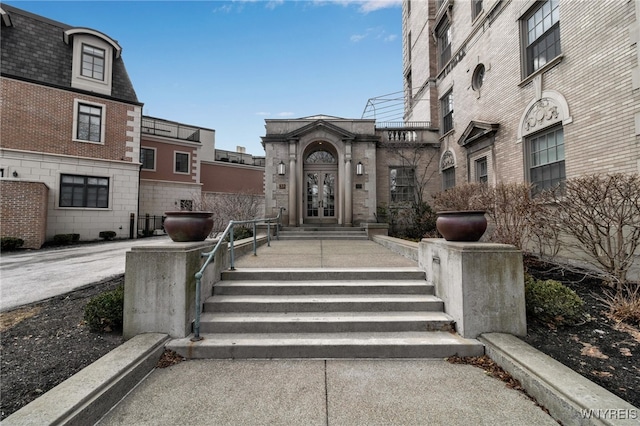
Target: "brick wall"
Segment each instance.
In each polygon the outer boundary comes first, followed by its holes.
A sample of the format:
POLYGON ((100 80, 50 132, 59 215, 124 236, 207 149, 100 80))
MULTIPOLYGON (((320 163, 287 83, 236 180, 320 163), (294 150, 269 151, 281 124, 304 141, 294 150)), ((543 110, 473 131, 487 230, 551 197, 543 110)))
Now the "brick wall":
POLYGON ((1 222, 0 231, 0 237, 16 237, 24 240, 23 248, 39 249, 45 241, 46 234, 47 202, 49 189, 45 184, 38 182, 3 180, 0 183, 1 222))
POLYGON ((127 147, 127 142, 139 143, 133 140, 131 133, 129 112, 139 107, 119 102, 6 78, 1 78, 0 92, 3 104, 1 117, 2 141, 3 148, 41 152, 46 153, 117 161, 138 162, 138 158, 132 155, 133 146, 127 147), (105 136, 105 144, 90 143, 73 141, 74 99, 104 104, 106 109, 105 136))

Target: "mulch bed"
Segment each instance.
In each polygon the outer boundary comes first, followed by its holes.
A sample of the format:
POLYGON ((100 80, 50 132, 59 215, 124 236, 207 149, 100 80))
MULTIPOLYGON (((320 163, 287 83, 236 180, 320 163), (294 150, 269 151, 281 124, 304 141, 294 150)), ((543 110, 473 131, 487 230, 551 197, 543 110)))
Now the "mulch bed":
POLYGON ((619 322, 609 317, 608 310, 601 300, 608 288, 602 281, 575 270, 570 270, 530 259, 525 262, 528 272, 536 278, 558 280, 576 292, 583 300, 590 319, 582 324, 574 326, 556 326, 528 319, 528 334, 522 340, 635 406, 640 408, 640 333, 637 324, 631 325, 619 322))

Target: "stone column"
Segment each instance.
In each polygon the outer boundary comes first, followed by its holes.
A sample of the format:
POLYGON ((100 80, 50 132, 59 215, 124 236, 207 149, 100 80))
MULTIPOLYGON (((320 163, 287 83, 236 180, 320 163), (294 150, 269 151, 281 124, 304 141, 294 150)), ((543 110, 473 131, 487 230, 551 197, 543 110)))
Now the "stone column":
POLYGON ((296 166, 296 147, 295 142, 291 141, 289 144, 289 196, 288 210, 289 218, 289 226, 297 226, 297 196, 296 177, 297 173, 296 166))
POLYGON ((353 189, 352 180, 351 159, 347 159, 345 162, 345 184, 344 182, 345 190, 345 226, 352 226, 352 212, 353 208, 352 203, 352 193, 353 189))
POLYGON ((352 203, 353 196, 352 173, 352 160, 351 143, 347 142, 345 145, 345 162, 344 195, 345 193, 344 201, 345 205, 344 208, 344 226, 352 226, 353 206, 353 201, 352 203))

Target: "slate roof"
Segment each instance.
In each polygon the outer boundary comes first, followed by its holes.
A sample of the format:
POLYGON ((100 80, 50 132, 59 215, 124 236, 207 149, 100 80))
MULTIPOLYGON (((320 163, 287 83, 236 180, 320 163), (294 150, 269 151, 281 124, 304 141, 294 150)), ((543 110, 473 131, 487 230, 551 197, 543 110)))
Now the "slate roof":
MULTIPOLYGON (((106 96, 91 92, 86 92, 71 87, 72 77, 73 45, 64 43, 63 32, 74 27, 39 16, 3 3, 0 7, 10 16, 11 26, 6 26, 2 24, 0 40, 0 71, 3 77, 15 78, 80 92, 89 93, 95 96, 106 96)), ((112 95, 106 97, 128 102, 139 103, 138 99, 121 57, 113 57, 112 95)))

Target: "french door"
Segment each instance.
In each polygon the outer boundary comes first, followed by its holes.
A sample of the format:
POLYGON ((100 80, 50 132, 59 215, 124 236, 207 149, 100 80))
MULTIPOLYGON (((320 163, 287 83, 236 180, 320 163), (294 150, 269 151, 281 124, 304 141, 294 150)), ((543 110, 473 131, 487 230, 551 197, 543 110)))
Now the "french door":
POLYGON ((305 217, 311 219, 331 219, 336 217, 336 203, 335 199, 336 187, 336 171, 305 171, 306 182, 305 193, 305 217))

